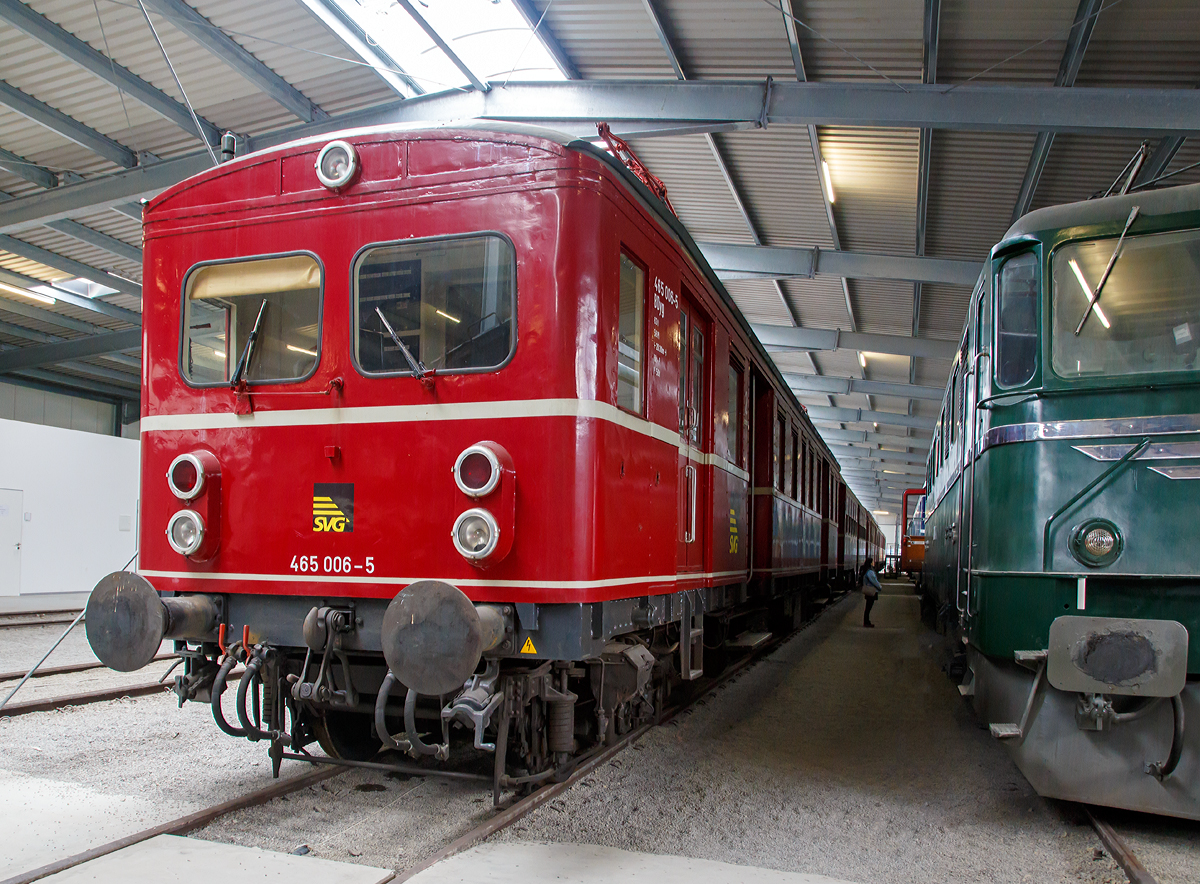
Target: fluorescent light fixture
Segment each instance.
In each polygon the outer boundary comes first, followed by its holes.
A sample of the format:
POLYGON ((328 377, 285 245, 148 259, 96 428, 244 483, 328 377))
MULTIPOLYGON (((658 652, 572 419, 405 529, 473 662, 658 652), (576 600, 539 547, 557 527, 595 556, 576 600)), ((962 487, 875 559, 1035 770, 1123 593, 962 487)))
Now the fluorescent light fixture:
POLYGON ((57 279, 47 286, 39 286, 34 289, 49 295, 53 295, 56 289, 83 296, 91 299, 117 293, 119 290, 83 277, 57 279))
MULTIPOLYGON (((412 8, 480 82, 566 80, 553 57, 511 0, 409 0, 412 8)), ((388 0, 327 0, 362 29, 369 42, 376 45, 402 68, 404 72, 428 92, 470 87, 470 80, 401 4, 388 0)))
MULTIPOLYGON (((1085 279, 1077 262, 1075 259, 1070 259, 1069 265, 1073 271, 1088 300, 1091 301, 1093 297, 1093 293, 1085 279)), ((1098 302, 1092 304, 1092 309, 1105 329, 1111 329, 1110 323, 1100 308, 1098 302)))
POLYGON ((890 511, 884 510, 872 510, 873 514, 880 515, 888 515, 890 511))
POLYGON ((214 349, 213 352, 218 358, 224 360, 226 357, 226 353, 223 351, 214 349))
POLYGON ((462 321, 460 319, 452 316, 439 309, 434 312, 446 319, 458 324, 462 321))
POLYGON ((292 345, 288 344, 286 348, 290 351, 307 355, 314 357, 317 357, 317 352, 292 345))
POLYGON ((56 298, 23 288, 2 283, 0 283, 0 290, 19 296, 28 298, 41 303, 52 305, 56 303, 56 298))
POLYGON ((827 161, 822 158, 821 164, 824 183, 827 196, 830 204, 835 203, 836 199, 832 185, 830 171, 827 161))
POLYGON ((858 355, 860 365, 864 370, 867 366, 867 361, 865 353, 864 354, 861 350, 858 355))

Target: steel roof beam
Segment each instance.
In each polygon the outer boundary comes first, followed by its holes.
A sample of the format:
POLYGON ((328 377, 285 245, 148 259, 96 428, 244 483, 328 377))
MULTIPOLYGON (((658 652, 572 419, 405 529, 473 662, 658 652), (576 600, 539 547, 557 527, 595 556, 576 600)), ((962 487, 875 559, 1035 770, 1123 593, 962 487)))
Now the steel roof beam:
POLYGON ((7 297, 0 295, 0 311, 79 332, 87 334, 104 334, 107 330, 89 323, 20 301, 11 300, 7 297))
POLYGON ((426 92, 420 85, 401 69, 395 61, 376 44, 371 43, 358 25, 336 6, 326 0, 298 0, 306 9, 350 49, 367 63, 368 67, 395 92, 404 98, 410 95, 421 95, 426 92))
MULTIPOLYGON (((25 327, 4 321, 0 321, 0 333, 37 343, 51 343, 66 340, 60 336, 32 330, 25 327)), ((115 363, 141 370, 141 359, 134 357, 128 357, 119 353, 107 354, 102 357, 115 363)))
POLYGON ((65 341, 33 345, 0 353, 0 373, 38 367, 49 364, 64 363, 74 360, 138 349, 142 344, 142 330, 138 328, 117 332, 113 332, 65 341))
POLYGON ((899 436, 860 430, 845 430, 823 429, 821 435, 827 442, 838 441, 877 443, 905 447, 916 450, 928 451, 931 443, 931 438, 899 436))
MULTIPOLYGON (((137 325, 141 324, 141 314, 100 300, 87 297, 60 287, 52 282, 48 283, 16 272, 0 268, 0 282, 5 282, 11 285, 29 289, 39 286, 47 286, 53 290, 53 298, 79 308, 137 325)), ((88 331, 104 331, 88 324, 88 331)), ((44 311, 54 316, 59 315, 48 311, 44 311)), ((15 303, 7 300, 3 303, 15 303)))
POLYGON ((1170 163, 1184 143, 1185 139, 1181 136, 1166 136, 1159 141, 1139 171, 1132 186, 1144 185, 1165 173, 1170 163))
MULTIPOLYGON (((951 128, 987 131, 1038 131, 1042 129, 1088 133, 1200 133, 1200 90, 1024 87, 985 85, 943 86, 907 85, 908 92, 872 83, 805 83, 773 82, 769 90, 764 82, 567 81, 496 85, 486 94, 456 91, 390 103, 247 139, 250 151, 268 148, 297 139, 363 126, 469 119, 513 120, 561 126, 565 124, 592 125, 598 118, 620 123, 680 124, 715 129, 739 124, 796 125, 820 124, 915 128, 951 128)), ((212 165, 207 153, 199 152, 5 202, 0 207, 0 233, 10 232, 93 209, 111 207, 152 195, 212 165)))
MULTIPOLYGON (((762 239, 741 195, 739 187, 732 177, 724 156, 712 133, 705 133, 704 138, 715 163, 756 248, 762 246, 762 239)), ((654 28, 658 38, 671 64, 677 79, 681 81, 688 80, 682 64, 675 51, 666 25, 653 0, 643 0, 643 4, 654 28)), ((773 279, 773 286, 788 318, 793 326, 798 326, 799 322, 795 310, 788 300, 778 279, 773 279)), ((810 354, 808 358, 813 372, 820 375, 820 369, 810 354)), ((829 404, 834 404, 831 398, 829 404)))
POLYGON ((929 338, 915 338, 898 335, 846 332, 836 329, 795 328, 782 326, 753 323, 752 328, 766 349, 823 350, 850 350, 894 355, 952 359, 956 353, 958 346, 956 342, 929 338))
POLYGON ((829 444, 836 458, 852 459, 910 464, 915 464, 924 467, 927 458, 923 455, 892 451, 875 448, 858 447, 845 444, 829 444))
POLYGON ((143 262, 143 254, 141 249, 109 235, 69 219, 47 222, 45 226, 58 232, 122 258, 141 266, 143 262))
POLYGON ((27 385, 42 389, 48 389, 52 392, 65 392, 75 390, 96 394, 122 401, 138 402, 138 389, 113 386, 108 384, 93 382, 89 380, 42 369, 28 369, 13 373, 5 377, 6 382, 19 382, 25 379, 35 382, 27 385))
POLYGON ((0 104, 117 165, 127 169, 137 165, 137 157, 134 152, 112 139, 6 83, 0 80, 0 104))
POLYGON ((547 11, 539 13, 531 0, 512 0, 512 4, 524 18, 530 28, 535 30, 536 35, 565 76, 569 79, 577 80, 582 78, 579 70, 553 34, 544 19, 547 11))
MULTIPOLYGON (((34 261, 76 277, 82 277, 141 298, 143 288, 137 283, 117 277, 102 269, 58 254, 7 235, 0 235, 0 250, 34 261)), ((124 308, 113 308, 119 310, 124 308)))
POLYGON ((815 420, 845 423, 876 423, 930 430, 936 425, 936 419, 862 409, 824 407, 820 406, 808 406, 806 409, 811 419, 815 420))
POLYGON ((793 391, 814 392, 843 395, 859 394, 930 400, 941 402, 944 392, 941 388, 868 380, 859 378, 784 373, 784 377, 793 391))
POLYGON ((770 278, 812 278, 818 276, 829 276, 847 278, 915 280, 948 284, 973 286, 982 270, 982 263, 952 259, 883 255, 869 253, 811 248, 771 247, 702 242, 698 245, 715 272, 723 279, 770 278))
MULTIPOLYGON (((933 129, 921 128, 919 136, 919 144, 915 242, 915 256, 922 257, 925 253, 933 129)), ((922 75, 922 84, 935 84, 937 79, 937 64, 940 27, 940 10, 941 0, 925 0, 924 12, 922 75)), ((915 281, 913 287, 911 334, 915 337, 919 334, 923 281, 915 281)), ((909 358, 909 382, 916 383, 916 358, 909 358)))
POLYGON ((43 188, 50 188, 58 186, 59 180, 55 173, 20 156, 4 149, 0 148, 0 168, 14 175, 43 188))
MULTIPOLYGON (((0 19, 38 41, 60 55, 121 90, 190 134, 196 134, 196 124, 188 108, 96 50, 86 43, 18 0, 0 0, 0 19)), ((197 117, 205 138, 212 146, 219 144, 220 132, 215 125, 201 117, 197 117)))
POLYGON ((168 20, 173 26, 187 34, 191 39, 242 76, 258 89, 306 123, 328 119, 328 114, 215 25, 181 0, 142 0, 146 5, 168 20))
MULTIPOLYGON (((819 141, 819 134, 815 123, 809 123, 806 128, 818 183, 834 249, 841 249, 840 237, 830 197, 821 181, 823 156, 819 141)), ((798 83, 808 82, 795 22, 793 0, 788 0, 787 9, 781 0, 780 9, 793 62, 795 76, 798 83)), ((845 304, 851 329, 856 331, 857 327, 851 298, 848 279, 843 276, 841 282, 845 304)))
MULTIPOLYGON (((1060 66, 1054 82, 1055 87, 1065 88, 1073 86, 1089 43, 1097 17, 1105 0, 1080 0, 1060 66)), ((1049 155, 1056 134, 1052 131, 1040 131, 1035 143, 1011 218, 1013 223, 1029 211, 1037 187, 1049 155)))

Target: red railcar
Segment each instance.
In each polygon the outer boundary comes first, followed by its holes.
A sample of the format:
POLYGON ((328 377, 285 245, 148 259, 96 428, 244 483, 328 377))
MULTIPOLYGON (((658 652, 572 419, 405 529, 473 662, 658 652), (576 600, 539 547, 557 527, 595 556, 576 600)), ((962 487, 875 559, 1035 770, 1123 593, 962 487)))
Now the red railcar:
POLYGON ((167 190, 146 206, 141 551, 138 575, 119 573, 100 581, 89 604, 88 634, 101 659, 119 669, 144 664, 163 637, 175 638, 186 665, 175 686, 181 700, 208 700, 226 732, 271 741, 275 761, 317 739, 329 754, 359 759, 387 745, 446 758, 452 726, 465 725, 480 748, 497 746, 497 783, 546 776, 575 752, 652 717, 673 680, 691 680, 767 630, 790 629, 822 584, 842 582, 876 541, 877 529, 840 480, 834 460, 683 227, 624 166, 589 145, 525 127, 363 130, 299 142, 230 161, 167 190), (235 702, 221 698, 229 668, 239 659, 248 665, 235 702), (855 549, 845 546, 848 508, 854 511, 855 549))

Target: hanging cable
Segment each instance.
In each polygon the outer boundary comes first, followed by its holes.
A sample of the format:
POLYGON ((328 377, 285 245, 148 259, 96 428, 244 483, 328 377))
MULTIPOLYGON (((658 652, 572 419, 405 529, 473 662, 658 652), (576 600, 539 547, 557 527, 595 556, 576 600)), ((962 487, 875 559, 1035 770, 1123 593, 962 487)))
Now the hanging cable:
POLYGON ((142 0, 138 0, 138 4, 176 84, 182 96, 195 125, 200 138, 210 156, 214 167, 220 164, 213 147, 209 142, 200 123, 199 119, 185 91, 165 48, 142 0))

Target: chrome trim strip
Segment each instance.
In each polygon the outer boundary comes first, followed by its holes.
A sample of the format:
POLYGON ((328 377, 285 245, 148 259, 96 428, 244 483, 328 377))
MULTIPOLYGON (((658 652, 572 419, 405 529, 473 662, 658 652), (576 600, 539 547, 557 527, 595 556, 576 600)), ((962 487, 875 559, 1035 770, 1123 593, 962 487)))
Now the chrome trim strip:
POLYGON ((1188 465, 1190 466, 1167 467, 1150 467, 1150 470, 1172 480, 1195 480, 1200 479, 1200 465, 1188 465))
MULTIPOLYGON (((1135 458, 1135 460, 1164 460, 1200 457, 1200 441, 1153 444, 1135 458)), ((1122 444, 1110 445, 1073 446, 1074 449, 1097 461, 1115 461, 1127 454, 1135 446, 1122 444)))
POLYGON ((1086 439, 1109 437, 1200 433, 1200 414, 1182 414, 1128 418, 1120 418, 1005 425, 991 428, 985 435, 980 447, 980 453, 994 446, 1028 441, 1086 439))

